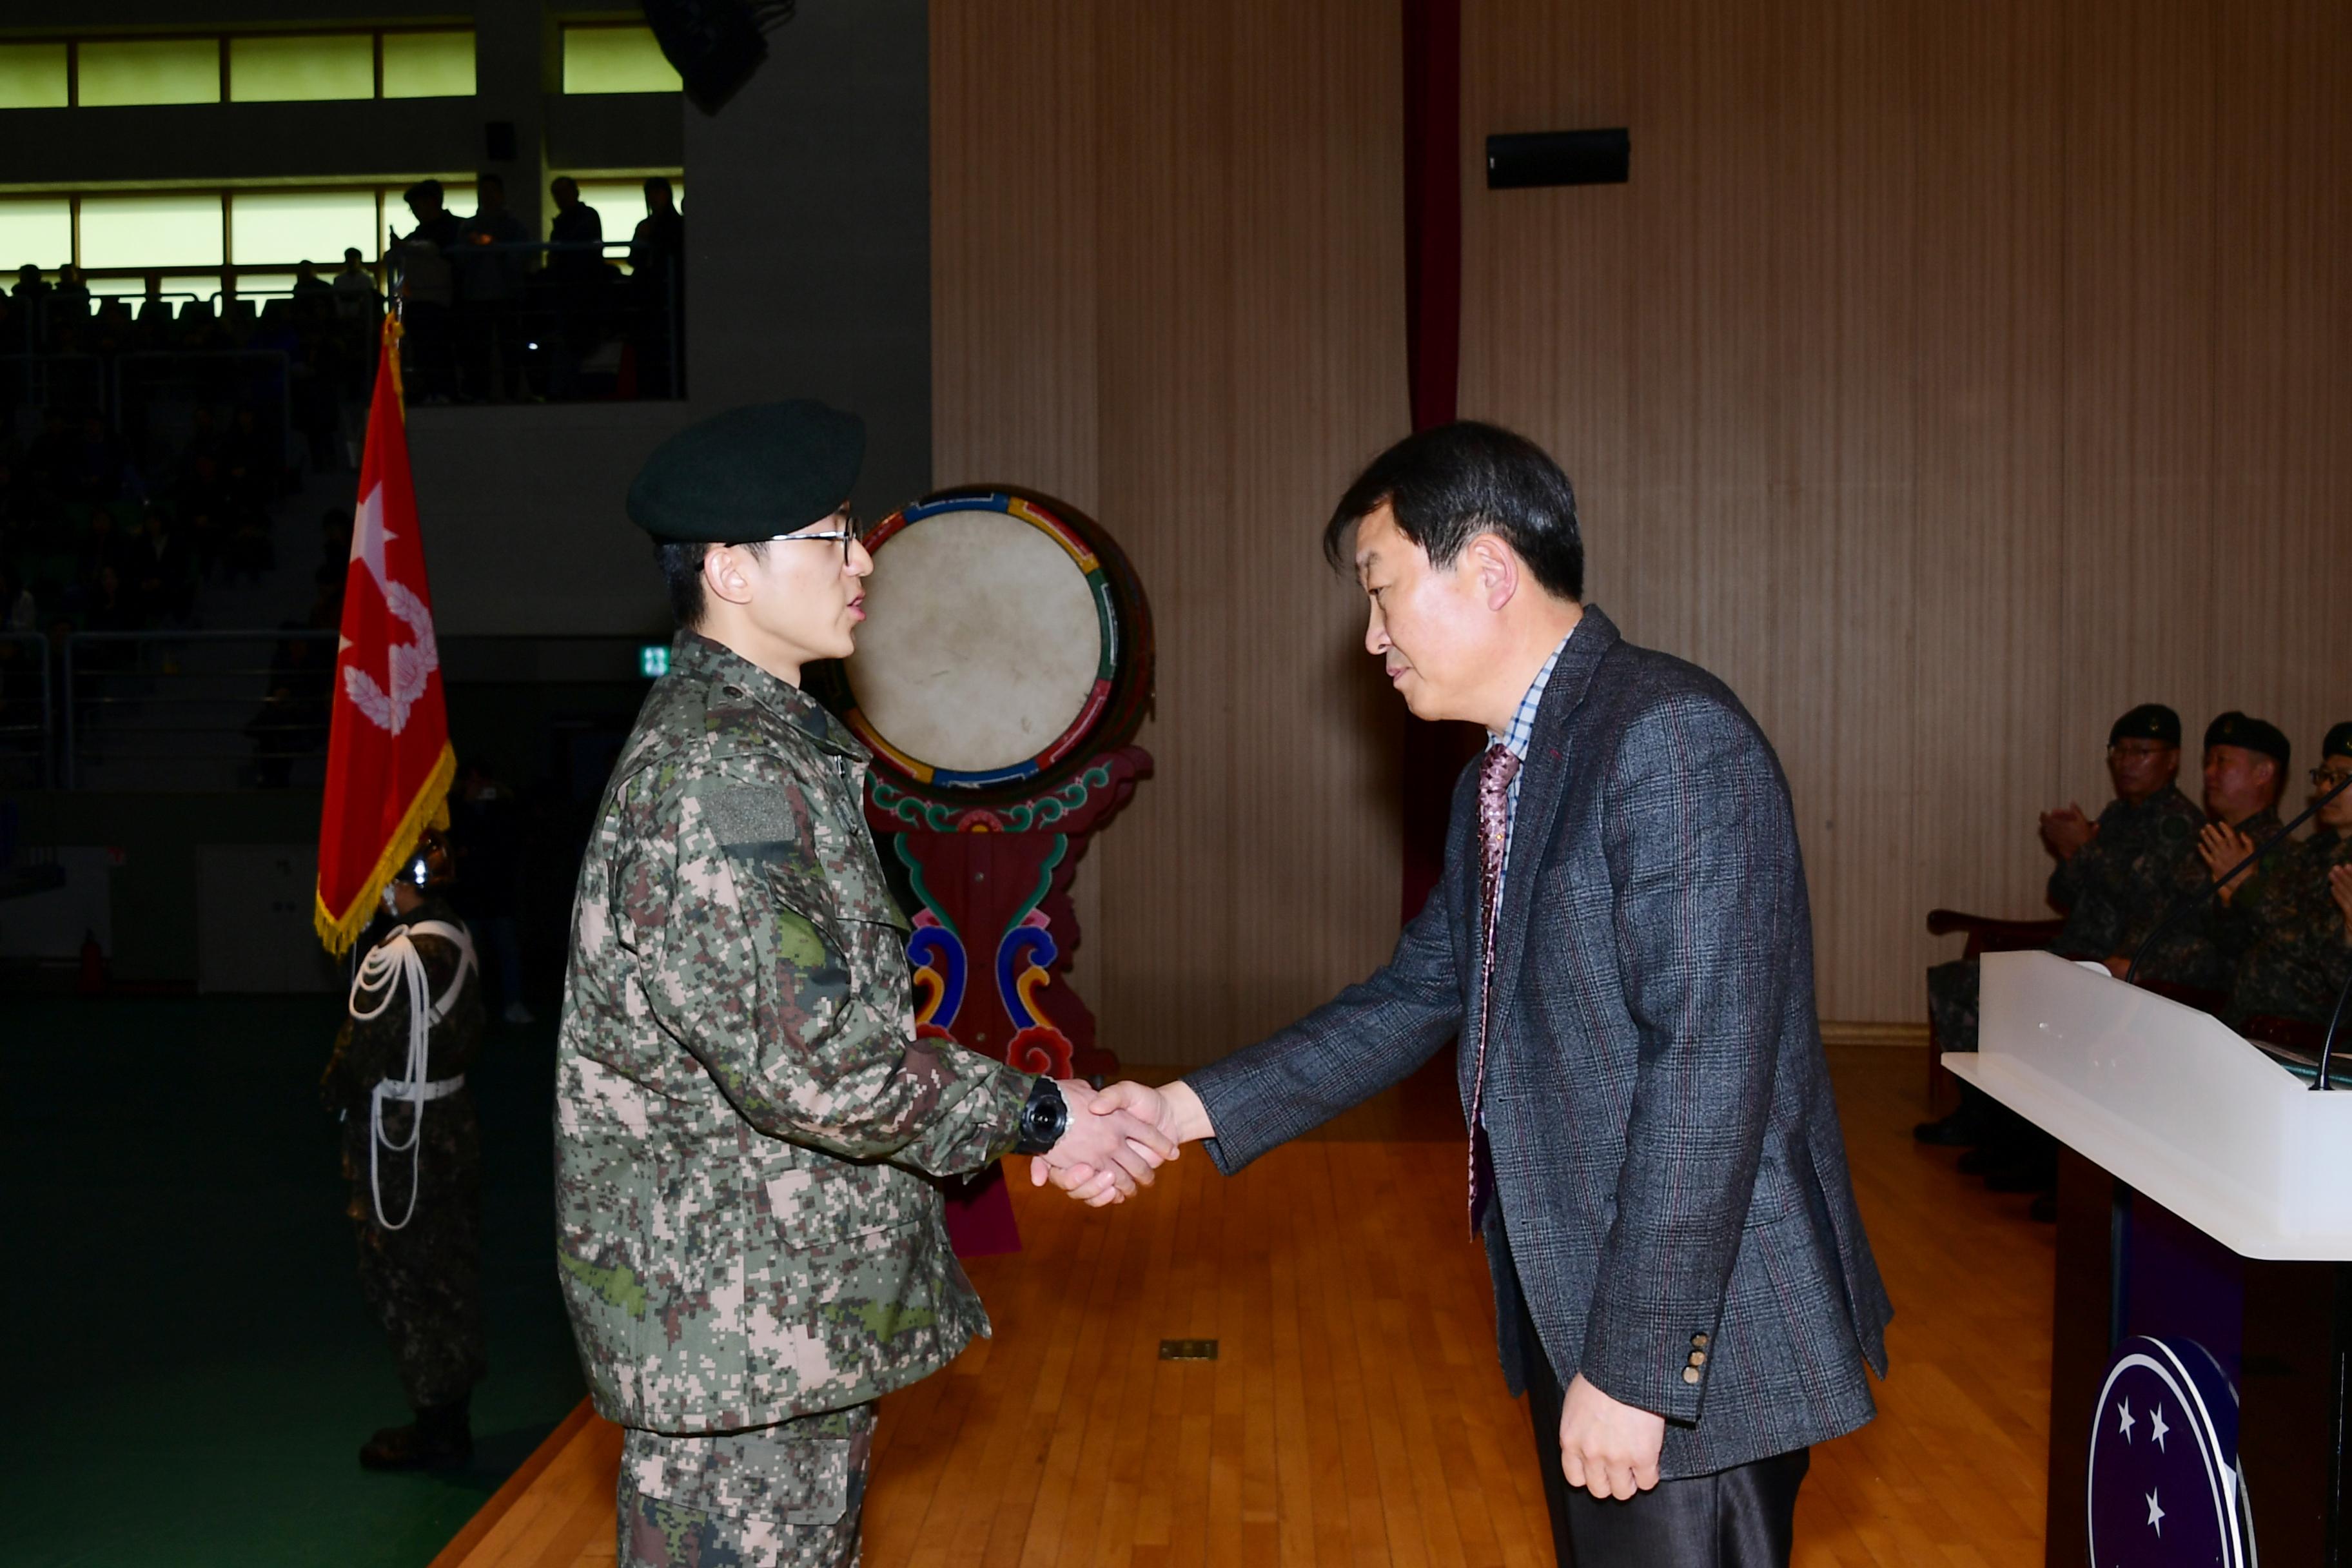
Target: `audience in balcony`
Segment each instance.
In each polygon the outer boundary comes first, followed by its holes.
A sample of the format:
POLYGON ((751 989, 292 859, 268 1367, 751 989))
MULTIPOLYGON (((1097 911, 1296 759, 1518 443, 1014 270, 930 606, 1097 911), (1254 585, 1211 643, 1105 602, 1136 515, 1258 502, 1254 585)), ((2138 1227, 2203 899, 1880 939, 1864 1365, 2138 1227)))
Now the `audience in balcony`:
POLYGON ((464 224, 455 258, 461 396, 469 400, 511 401, 519 397, 522 382, 522 342, 518 313, 526 280, 526 254, 511 247, 527 244, 530 236, 507 207, 503 180, 496 174, 485 174, 478 180, 477 212, 464 224))
POLYGON ((405 392, 413 401, 447 402, 456 391, 456 360, 453 321, 456 290, 450 255, 462 239, 461 224, 444 206, 444 191, 437 180, 427 179, 407 188, 403 198, 415 222, 407 235, 394 234, 390 256, 397 280, 395 287, 406 342, 404 359, 407 378, 405 392))

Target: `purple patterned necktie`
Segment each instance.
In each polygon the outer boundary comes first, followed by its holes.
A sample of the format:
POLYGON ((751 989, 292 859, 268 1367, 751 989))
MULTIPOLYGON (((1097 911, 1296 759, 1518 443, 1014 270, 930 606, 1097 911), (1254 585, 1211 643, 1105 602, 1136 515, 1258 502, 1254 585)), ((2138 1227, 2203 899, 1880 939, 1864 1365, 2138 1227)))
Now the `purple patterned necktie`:
POLYGON ((1483 1122, 1483 1089, 1494 973, 1496 929, 1510 822, 1509 789, 1520 765, 1519 759, 1502 744, 1494 744, 1484 753, 1479 767, 1478 803, 1482 858, 1481 979, 1479 996, 1479 1026, 1471 1098, 1468 1208, 1471 1231, 1475 1237, 1494 1189, 1494 1165, 1483 1122))

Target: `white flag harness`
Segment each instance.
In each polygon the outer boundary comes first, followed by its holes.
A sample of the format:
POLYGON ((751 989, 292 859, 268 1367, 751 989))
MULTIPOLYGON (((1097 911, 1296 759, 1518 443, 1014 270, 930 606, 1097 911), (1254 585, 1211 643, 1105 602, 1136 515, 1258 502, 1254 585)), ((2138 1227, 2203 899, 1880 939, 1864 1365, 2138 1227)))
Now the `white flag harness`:
POLYGON ((373 1088, 370 1112, 370 1183, 377 1223, 388 1231, 403 1228, 413 1216, 421 1177, 421 1131, 424 1106, 463 1089, 464 1075, 436 1080, 427 1078, 430 1032, 449 1015, 469 973, 478 971, 477 958, 468 933, 460 926, 428 921, 397 927, 361 960, 350 994, 350 1013, 354 1021, 366 1022, 382 1015, 396 994, 404 989, 409 997, 409 1047, 404 1075, 382 1079, 373 1088), (391 1222, 384 1214, 378 1174, 378 1149, 415 1153, 409 1205, 399 1222, 391 1222), (432 998, 424 962, 412 939, 427 935, 452 942, 460 953, 459 964, 442 997, 432 998), (383 1117, 386 1100, 404 1101, 415 1107, 411 1131, 405 1142, 394 1143, 383 1134, 383 1117), (373 1006, 362 1009, 362 993, 380 993, 373 1006))

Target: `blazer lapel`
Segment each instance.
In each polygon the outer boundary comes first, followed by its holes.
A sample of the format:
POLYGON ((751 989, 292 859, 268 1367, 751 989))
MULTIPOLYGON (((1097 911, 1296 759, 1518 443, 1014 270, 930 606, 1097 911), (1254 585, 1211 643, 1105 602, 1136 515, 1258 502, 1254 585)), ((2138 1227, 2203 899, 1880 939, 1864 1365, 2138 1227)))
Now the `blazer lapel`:
POLYGON ((1503 902, 1497 917, 1494 973, 1497 982, 1516 972, 1528 937, 1531 904, 1541 854, 1563 800, 1568 769, 1564 743, 1570 720, 1584 700, 1601 660, 1622 639, 1616 626, 1597 606, 1588 605, 1546 688, 1531 733, 1512 831, 1512 855, 1506 869, 1503 902))

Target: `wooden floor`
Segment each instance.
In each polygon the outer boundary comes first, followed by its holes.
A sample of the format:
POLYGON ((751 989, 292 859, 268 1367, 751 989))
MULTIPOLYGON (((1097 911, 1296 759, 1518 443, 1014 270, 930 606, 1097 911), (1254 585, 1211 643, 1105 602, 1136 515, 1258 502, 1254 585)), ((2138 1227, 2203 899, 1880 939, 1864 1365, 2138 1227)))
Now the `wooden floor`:
MULTIPOLYGON (((1174 1564, 1533 1565, 1551 1561, 1524 1406, 1505 1397, 1489 1330, 1490 1296, 1480 1252, 1460 1234, 1460 1152, 1438 1108, 1369 1107, 1328 1136, 1284 1148, 1230 1182, 1193 1151, 1138 1203, 1095 1213, 1015 1184, 1025 1252, 971 1266, 997 1328, 945 1373, 885 1400, 865 1516, 868 1568, 1174 1568, 1174 1564), (1218 1339, 1214 1364, 1160 1362, 1162 1338, 1218 1339)), ((1862 1208, 1898 1310, 1878 1421, 1817 1453, 1800 1504, 1797 1563, 1805 1566, 2040 1563, 2053 1256, 2051 1233, 1908 1138, 1921 1108, 1924 1058, 1915 1049, 1843 1047, 1831 1050, 1862 1208)), ((436 1561, 436 1568, 554 1568, 611 1561, 617 1432, 583 1409, 436 1561)))

